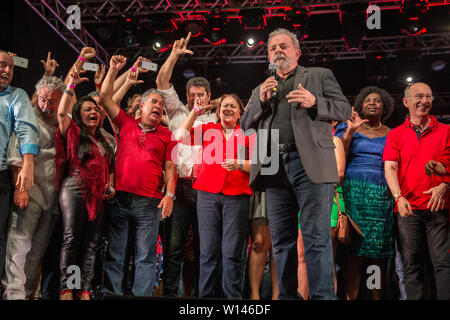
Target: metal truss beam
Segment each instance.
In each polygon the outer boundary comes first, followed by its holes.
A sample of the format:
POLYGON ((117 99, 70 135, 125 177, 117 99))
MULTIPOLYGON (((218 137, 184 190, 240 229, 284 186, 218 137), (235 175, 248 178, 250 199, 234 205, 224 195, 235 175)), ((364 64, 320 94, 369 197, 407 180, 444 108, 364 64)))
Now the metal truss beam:
MULTIPOLYGON (((360 47, 356 50, 351 50, 343 39, 315 41, 301 41, 300 46, 302 51, 302 55, 306 57, 313 57, 329 56, 336 60, 353 59, 365 59, 373 55, 382 55, 386 57, 394 57, 403 52, 410 51, 414 51, 422 55, 429 55, 450 53, 450 32, 445 33, 425 34, 413 37, 408 35, 368 38, 361 41, 360 47)), ((247 49, 245 45, 238 43, 236 44, 223 44, 215 46, 206 44, 200 45, 190 45, 189 49, 194 51, 194 54, 189 58, 191 61, 204 62, 211 60, 224 60, 229 63, 267 63, 267 48, 265 44, 252 50, 247 49)), ((135 58, 142 55, 156 62, 165 60, 170 50, 163 52, 155 52, 149 45, 148 47, 120 48, 109 48, 110 52, 123 54, 129 57, 135 58)))
MULTIPOLYGON (((372 4, 379 6, 381 10, 399 10, 402 0, 374 0, 370 1, 352 0, 343 0, 339 1, 331 0, 304 0, 300 1, 290 0, 244 0, 240 1, 226 0, 154 0, 69 0, 64 2, 67 4, 77 4, 82 8, 83 20, 84 23, 94 23, 99 21, 98 18, 104 19, 121 16, 145 16, 150 14, 167 13, 178 15, 177 20, 191 19, 195 20, 198 15, 204 13, 210 13, 218 10, 230 17, 238 17, 240 12, 249 9, 264 9, 266 17, 285 15, 285 11, 293 7, 305 9, 309 14, 327 14, 340 12, 340 6, 344 4, 366 2, 367 5, 372 4)), ((432 6, 450 5, 450 0, 446 0, 436 1, 430 0, 427 5, 432 6)))
POLYGON ((99 61, 104 64, 109 61, 110 55, 94 37, 81 25, 81 29, 75 29, 71 30, 67 25, 67 20, 69 16, 66 11, 67 6, 71 4, 64 4, 59 0, 23 0, 61 37, 61 38, 78 53, 80 52, 83 47, 88 46, 95 48, 96 52, 96 56, 99 61))

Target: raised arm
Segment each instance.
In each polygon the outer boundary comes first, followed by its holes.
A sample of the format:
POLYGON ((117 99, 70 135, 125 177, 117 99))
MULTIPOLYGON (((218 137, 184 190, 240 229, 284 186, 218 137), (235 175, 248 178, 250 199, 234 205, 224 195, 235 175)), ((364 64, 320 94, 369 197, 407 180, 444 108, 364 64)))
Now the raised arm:
POLYGON ((193 53, 192 51, 187 49, 187 45, 191 37, 191 32, 189 32, 186 39, 182 38, 174 42, 171 53, 159 70, 156 80, 157 88, 161 90, 165 90, 170 88, 170 80, 172 76, 173 70, 176 63, 181 55, 186 54, 192 55, 193 53))
POLYGON ((122 87, 125 82, 128 75, 131 72, 146 73, 150 71, 150 70, 142 68, 141 65, 142 65, 142 61, 151 62, 151 61, 141 56, 140 55, 131 68, 124 72, 116 79, 114 83, 113 92, 115 93, 122 87))
POLYGON ((100 101, 110 119, 113 120, 116 118, 120 111, 120 106, 113 101, 113 90, 114 82, 120 69, 121 69, 125 66, 127 59, 126 57, 119 55, 113 55, 110 61, 110 67, 101 88, 100 93, 100 101))
POLYGON ((94 76, 95 91, 100 92, 100 89, 106 72, 105 65, 101 64, 100 68, 97 70, 94 76))
POLYGON ((68 84, 70 79, 70 74, 74 71, 75 67, 79 75, 80 74, 84 63, 85 62, 95 57, 96 53, 95 49, 91 47, 83 47, 79 55, 79 56, 67 74, 64 81, 66 86, 68 84))
POLYGON ((61 99, 58 107, 57 118, 59 126, 59 130, 62 136, 65 138, 67 137, 67 131, 70 125, 71 118, 67 114, 71 112, 73 106, 72 102, 72 98, 74 94, 75 87, 80 83, 86 81, 90 80, 87 78, 80 78, 80 76, 77 67, 74 67, 72 72, 69 75, 69 81, 67 87, 64 91, 63 95, 61 99))
POLYGON ((368 122, 368 120, 366 119, 362 120, 359 116, 357 112, 355 112, 353 106, 352 108, 352 115, 350 119, 346 121, 347 125, 347 128, 341 138, 344 146, 345 153, 347 156, 352 137, 353 135, 360 126, 364 123, 368 122))
POLYGON ((142 80, 138 80, 138 77, 139 73, 136 69, 136 72, 128 72, 127 75, 125 83, 115 92, 112 99, 114 103, 115 103, 120 106, 122 99, 131 88, 132 86, 143 83, 145 82, 142 80))
POLYGON ((190 132, 193 125, 199 114, 200 114, 209 108, 211 108, 211 105, 204 105, 200 99, 201 98, 196 98, 193 109, 191 111, 179 128, 174 132, 175 139, 178 141, 182 141, 185 136, 190 132))
MULTIPOLYGON (((56 69, 59 65, 56 60, 51 58, 51 53, 49 50, 48 54, 47 59, 46 61, 43 60, 39 61, 43 64, 44 70, 44 72, 43 76, 50 77, 54 75, 56 69)), ((31 98, 31 104, 33 108, 37 101, 37 95, 35 90, 31 98)))

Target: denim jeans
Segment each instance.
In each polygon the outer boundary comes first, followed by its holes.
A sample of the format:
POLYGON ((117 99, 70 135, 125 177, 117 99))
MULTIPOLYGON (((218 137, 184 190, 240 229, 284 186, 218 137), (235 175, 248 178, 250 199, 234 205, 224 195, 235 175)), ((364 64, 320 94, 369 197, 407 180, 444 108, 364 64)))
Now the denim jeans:
POLYGON ((198 191, 197 210, 199 226, 200 258, 199 297, 217 297, 218 293, 216 290, 218 277, 220 273, 219 267, 222 260, 222 286, 225 297, 231 299, 242 299, 243 273, 243 267, 245 260, 243 253, 244 247, 247 243, 246 239, 248 236, 248 215, 250 202, 250 196, 244 195, 227 196, 227 195, 198 191))
POLYGON ((179 179, 177 183, 173 211, 170 217, 165 220, 165 226, 164 261, 164 285, 165 295, 172 296, 179 296, 178 290, 179 286, 182 261, 184 251, 189 228, 191 223, 193 227, 195 258, 195 271, 193 275, 193 296, 198 296, 198 271, 199 273, 198 260, 199 251, 198 236, 197 207, 197 190, 193 189, 191 180, 187 180, 179 179))
POLYGON ((109 224, 107 234, 107 239, 109 243, 105 261, 105 294, 124 295, 124 270, 127 266, 125 259, 128 236, 130 224, 135 225, 135 253, 134 257, 135 261, 134 283, 131 292, 135 296, 151 296, 155 287, 156 269, 156 260, 157 242, 161 212, 157 207, 160 201, 159 199, 117 191, 115 200, 109 219, 109 224))
POLYGON ((280 154, 280 169, 274 179, 283 180, 278 184, 286 187, 272 188, 266 188, 267 213, 269 222, 273 249, 273 254, 277 269, 280 293, 278 299, 298 299, 297 288, 297 260, 298 213, 301 209, 300 222, 302 230, 308 279, 310 299, 317 299, 332 300, 337 299, 334 292, 334 276, 332 243, 331 238, 330 218, 334 183, 320 184, 313 183, 306 174, 299 153, 295 151, 280 154))
POLYGON ((4 268, 6 251, 7 235, 7 231, 9 216, 9 208, 11 193, 10 195, 11 190, 9 170, 0 171, 0 277, 3 272, 4 268))

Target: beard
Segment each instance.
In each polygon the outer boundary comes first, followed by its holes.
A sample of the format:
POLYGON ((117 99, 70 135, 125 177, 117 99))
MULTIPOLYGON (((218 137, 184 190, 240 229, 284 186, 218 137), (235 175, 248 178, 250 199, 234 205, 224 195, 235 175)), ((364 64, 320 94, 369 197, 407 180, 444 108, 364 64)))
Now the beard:
POLYGON ((277 66, 279 70, 285 70, 289 68, 292 63, 292 57, 288 57, 282 54, 277 54, 272 59, 274 63, 276 63, 277 66), (278 60, 277 61, 277 62, 274 61, 278 60))

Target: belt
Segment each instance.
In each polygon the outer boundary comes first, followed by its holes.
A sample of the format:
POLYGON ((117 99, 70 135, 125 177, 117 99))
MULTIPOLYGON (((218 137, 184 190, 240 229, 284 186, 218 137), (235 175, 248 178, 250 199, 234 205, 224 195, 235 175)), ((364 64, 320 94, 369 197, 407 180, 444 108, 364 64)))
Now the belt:
POLYGON ((188 178, 179 178, 177 181, 177 182, 191 185, 191 186, 195 183, 196 179, 197 178, 192 179, 188 178))
POLYGON ((143 197, 143 196, 136 194, 123 191, 117 191, 116 194, 119 195, 130 198, 134 198, 143 197))
POLYGON ((280 154, 288 153, 290 152, 297 151, 297 148, 295 143, 286 143, 284 144, 278 144, 278 149, 280 154))

